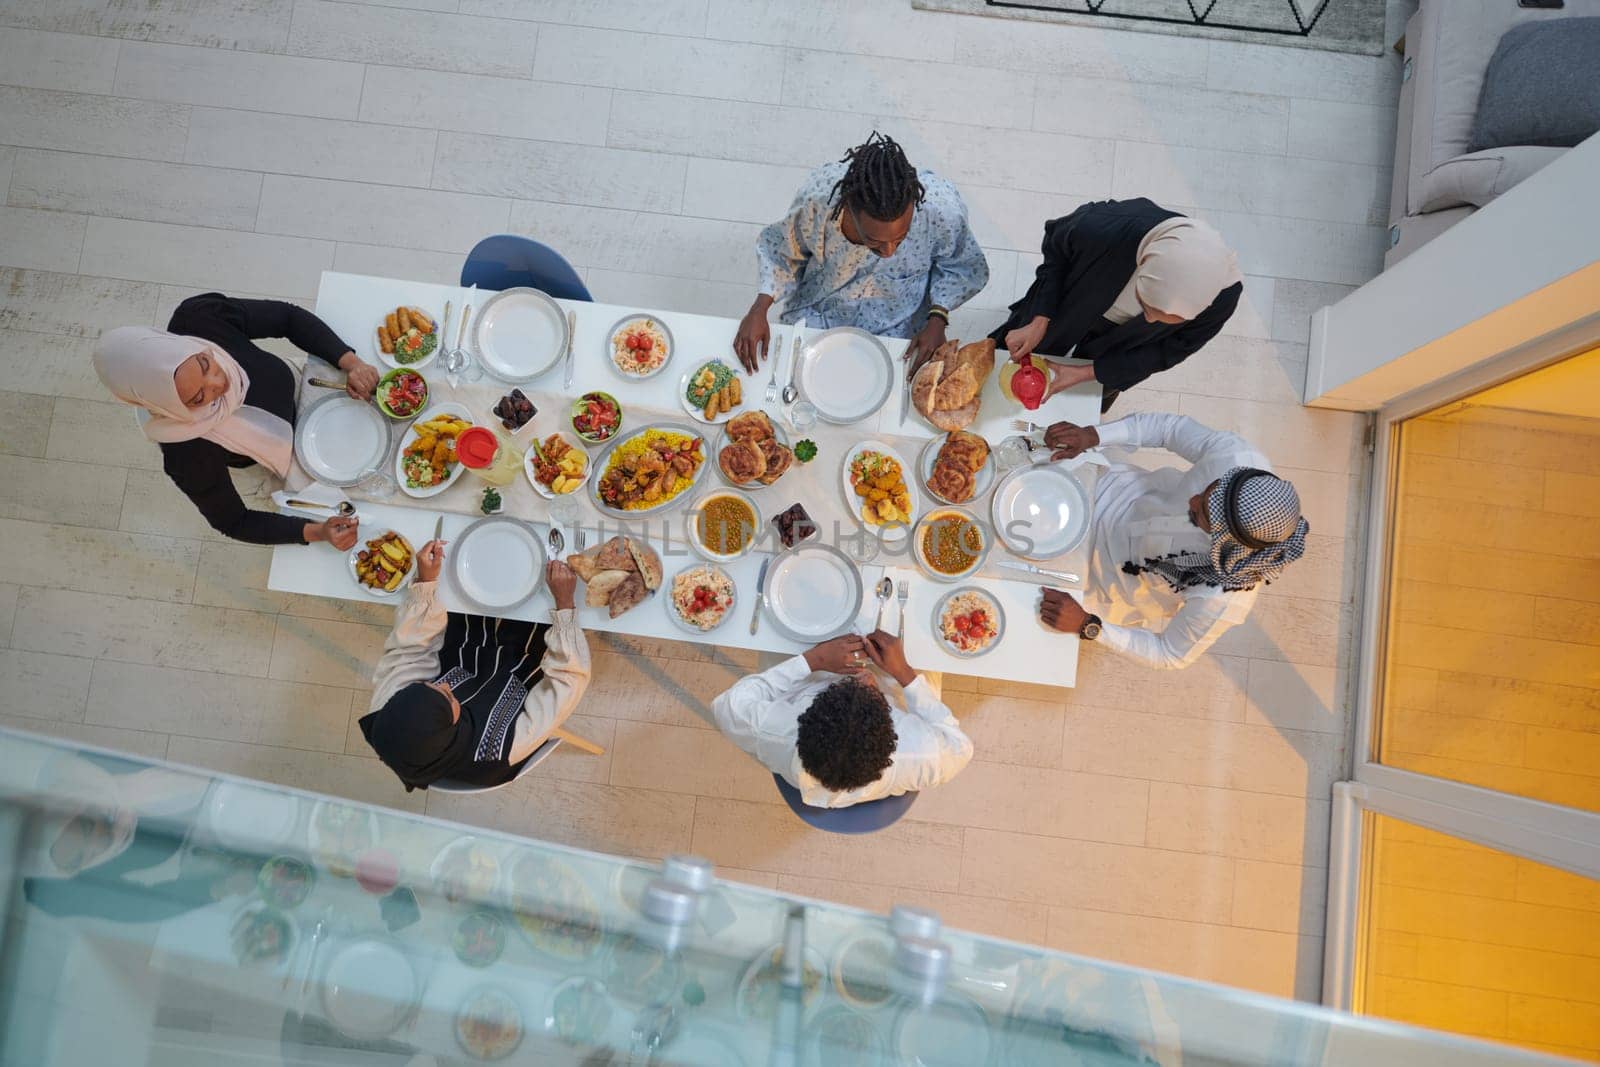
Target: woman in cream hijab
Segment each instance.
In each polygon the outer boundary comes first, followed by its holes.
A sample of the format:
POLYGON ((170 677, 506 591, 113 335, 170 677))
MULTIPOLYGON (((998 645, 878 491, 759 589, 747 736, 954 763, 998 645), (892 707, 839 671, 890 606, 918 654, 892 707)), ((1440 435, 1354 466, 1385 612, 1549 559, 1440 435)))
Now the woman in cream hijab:
POLYGON ((230 478, 229 468, 261 464, 282 479, 290 469, 295 413, 295 376, 284 360, 254 345, 254 338, 283 337, 309 353, 345 370, 349 394, 360 399, 370 398, 379 375, 315 315, 294 305, 276 301, 235 299, 212 293, 189 298, 175 310, 166 332, 138 326, 107 330, 94 349, 94 365, 101 380, 117 399, 143 410, 144 435, 161 446, 164 470, 218 532, 235 539, 260 544, 286 544, 328 541, 341 550, 353 547, 357 534, 356 519, 339 517, 316 523, 247 508, 230 478))
POLYGON ((1045 225, 1042 263, 1029 290, 1011 309, 1010 318, 991 335, 1018 363, 1031 355, 1088 359, 1091 365, 1055 368, 1049 392, 1053 393, 1094 378, 1104 388, 1103 412, 1119 393, 1155 373, 1177 365, 1217 334, 1236 308, 1244 284, 1233 253, 1213 227, 1162 208, 1147 199, 1093 202, 1045 225))

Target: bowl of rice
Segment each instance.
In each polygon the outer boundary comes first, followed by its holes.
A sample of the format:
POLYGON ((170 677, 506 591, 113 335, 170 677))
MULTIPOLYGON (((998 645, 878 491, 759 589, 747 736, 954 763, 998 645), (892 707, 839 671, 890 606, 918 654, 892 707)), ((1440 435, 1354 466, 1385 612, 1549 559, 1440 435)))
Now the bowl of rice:
POLYGON ((674 347, 672 336, 665 324, 651 316, 633 315, 620 320, 608 333, 608 352, 613 368, 624 378, 634 380, 651 378, 665 368, 669 361, 674 347))
POLYGON ((726 620, 734 605, 734 583, 724 570, 714 565, 701 564, 684 569, 674 576, 671 583, 668 613, 684 628, 696 633, 702 633, 714 629, 726 620))

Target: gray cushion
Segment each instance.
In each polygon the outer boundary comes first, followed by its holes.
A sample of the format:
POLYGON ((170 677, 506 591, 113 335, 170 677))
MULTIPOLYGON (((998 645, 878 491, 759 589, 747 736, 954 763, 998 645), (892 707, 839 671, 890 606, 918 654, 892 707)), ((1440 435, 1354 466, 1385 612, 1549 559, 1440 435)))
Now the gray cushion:
POLYGON ((1567 149, 1541 146, 1511 146, 1463 155, 1437 166, 1423 178, 1423 199, 1418 210, 1429 212, 1462 205, 1481 207, 1566 153, 1567 149))
POLYGON ((1579 17, 1522 24, 1506 32, 1500 39, 1483 77, 1469 152, 1508 146, 1572 147, 1600 129, 1600 18, 1579 17))

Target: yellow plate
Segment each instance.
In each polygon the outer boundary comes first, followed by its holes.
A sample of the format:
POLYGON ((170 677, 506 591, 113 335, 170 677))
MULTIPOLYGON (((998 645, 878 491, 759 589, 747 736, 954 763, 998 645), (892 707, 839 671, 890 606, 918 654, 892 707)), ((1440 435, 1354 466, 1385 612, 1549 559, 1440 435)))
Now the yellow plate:
MULTIPOLYGON (((999 386, 1002 393, 1006 398, 1019 404, 1023 404, 1011 391, 1010 384, 1013 376, 1020 367, 1018 363, 1008 360, 1000 369, 999 386)), ((1040 370, 1045 376, 1048 383, 1052 375, 1052 369, 1049 363, 1038 355, 1033 355, 1028 358, 1033 366, 1040 370)))

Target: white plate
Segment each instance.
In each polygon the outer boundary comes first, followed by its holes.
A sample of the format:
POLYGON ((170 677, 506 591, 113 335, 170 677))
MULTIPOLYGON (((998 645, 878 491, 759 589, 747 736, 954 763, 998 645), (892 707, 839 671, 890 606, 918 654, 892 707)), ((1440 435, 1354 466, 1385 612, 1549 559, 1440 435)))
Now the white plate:
POLYGON ((439 332, 443 325, 439 317, 426 309, 419 309, 414 305, 404 305, 409 310, 422 310, 434 322, 436 341, 434 349, 426 358, 410 363, 400 362, 393 354, 383 352, 377 336, 377 327, 384 324, 388 311, 379 320, 372 330, 371 337, 373 355, 381 362, 390 368, 422 369, 432 363, 440 353, 444 339, 439 332))
POLYGON ((895 362, 881 342, 870 333, 853 327, 839 327, 814 336, 800 354, 796 382, 802 395, 814 405, 820 419, 837 424, 855 423, 874 415, 890 397, 898 376, 895 362))
POLYGON ((678 385, 678 399, 683 410, 698 422, 710 425, 721 425, 736 415, 752 409, 748 406, 750 402, 742 393, 740 405, 720 413, 715 419, 705 419, 702 408, 695 408, 687 396, 690 379, 710 363, 720 363, 732 370, 736 378, 741 378, 741 391, 750 383, 742 382, 743 376, 738 369, 726 360, 705 360, 681 375, 678 385))
POLYGON ((404 577, 394 590, 376 589, 361 582, 357 572, 357 556, 362 551, 367 550, 367 542, 396 531, 384 530, 370 537, 359 537, 356 545, 347 555, 347 563, 353 581, 360 590, 373 596, 384 598, 392 598, 398 596, 413 579, 416 571, 416 554, 408 539, 402 538, 410 551, 411 561, 404 577))
POLYGON ((741 602, 736 585, 724 569, 711 563, 698 563, 683 568, 663 582, 664 604, 666 615, 690 634, 701 635, 711 633, 725 624, 734 613, 741 602), (702 568, 719 574, 728 581, 732 590, 732 601, 719 620, 709 628, 703 628, 684 618, 678 611, 673 592, 677 578, 682 575, 702 568))
POLYGON ((563 311, 549 296, 533 288, 513 288, 497 293, 484 304, 473 327, 473 346, 483 367, 498 379, 515 384, 525 383, 552 368, 564 354, 567 342, 567 323, 563 311))
POLYGON ((1081 542, 1088 531, 1090 512, 1089 498, 1083 486, 1073 474, 1055 465, 1039 465, 1020 468, 1009 473, 997 483, 991 503, 991 516, 996 535, 1013 554, 1025 559, 1049 560, 1071 550, 1081 542))
POLYGON ((990 594, 978 586, 968 585, 951 590, 941 597, 934 607, 931 622, 934 637, 939 647, 952 656, 963 658, 974 658, 985 655, 998 647, 1005 635, 1005 615, 1002 605, 990 594), (957 648, 945 638, 942 627, 942 619, 947 607, 954 598, 965 593, 973 593, 982 598, 994 616, 996 624, 996 635, 988 645, 978 650, 967 651, 957 648))
POLYGON ((864 584, 857 566, 840 551, 828 545, 808 541, 773 558, 768 571, 765 593, 765 609, 777 629, 791 640, 814 643, 825 640, 849 630, 860 611, 864 584))
POLYGON ((725 563, 739 558, 748 553, 760 538, 762 531, 762 522, 759 508, 754 499, 738 488, 726 488, 709 491, 695 501, 685 519, 684 533, 692 548, 706 560, 716 563, 725 563), (749 540, 741 550, 730 554, 715 553, 701 542, 698 529, 700 513, 707 504, 718 497, 731 497, 739 500, 750 508, 755 524, 749 540))
POLYGON ((988 492, 994 483, 996 468, 992 445, 983 466, 975 475, 975 487, 972 496, 964 501, 950 501, 941 496, 932 489, 929 483, 938 455, 949 434, 943 434, 929 440, 920 453, 917 466, 920 486, 928 491, 929 495, 945 503, 960 505, 970 504, 979 500, 988 492))
POLYGON ((467 528, 454 542, 449 555, 455 587, 475 606, 487 613, 511 609, 532 596, 542 583, 545 560, 543 541, 531 527, 517 519, 499 516, 479 520, 467 528))
POLYGON ((210 791, 206 806, 208 824, 218 843, 228 848, 243 851, 275 851, 288 844, 298 823, 300 802, 295 796, 244 783, 223 780, 216 783, 210 791))
POLYGON ((353 1039, 373 1039, 390 1036, 409 1017, 417 1002, 419 983, 416 971, 407 955, 385 940, 363 939, 344 944, 330 958, 322 979, 322 1004, 328 1019, 340 1032, 353 1039))
POLYGON ((841 470, 841 483, 847 510, 857 525, 876 534, 886 543, 903 540, 916 520, 921 509, 916 478, 913 469, 893 447, 882 442, 869 440, 852 447, 845 457, 841 470), (858 454, 869 451, 880 452, 898 461, 911 499, 912 509, 906 525, 896 526, 867 525, 861 514, 861 506, 865 498, 857 496, 850 481, 851 465, 858 454))
MULTIPOLYGON (((546 499, 554 499, 556 495, 547 487, 535 480, 533 443, 541 445, 553 434, 546 434, 541 437, 537 435, 530 439, 530 444, 524 454, 523 470, 526 478, 536 493, 546 499)), ((585 448, 585 443, 573 434, 562 431, 554 431, 553 435, 558 436, 568 445, 578 450, 585 458, 585 472, 578 486, 568 492, 560 495, 567 496, 580 493, 594 470, 594 461, 585 448)))
POLYGON ((381 466, 390 444, 389 421, 374 403, 356 400, 342 393, 320 399, 299 416, 294 439, 296 457, 303 468, 320 482, 339 487, 351 487, 381 466))
POLYGON ((643 381, 659 375, 670 365, 676 352, 676 343, 670 329, 659 316, 641 313, 629 315, 617 322, 605 335, 604 358, 614 374, 627 381, 643 381), (657 367, 645 373, 634 373, 623 369, 617 365, 613 357, 614 348, 613 339, 625 328, 634 322, 652 321, 666 339, 667 347, 667 355, 657 367))
POLYGON ((402 433, 400 445, 395 452, 394 475, 399 488, 405 494, 415 498, 429 498, 437 495, 454 484, 465 469, 459 460, 441 484, 424 488, 411 488, 406 483, 403 467, 404 450, 420 435, 418 426, 439 415, 450 414, 460 417, 470 425, 474 420, 472 414, 464 405, 454 402, 444 402, 429 406, 412 421, 402 433))
MULTIPOLYGON (((718 460, 723 449, 729 446, 732 442, 724 425, 717 441, 716 447, 710 458, 720 480, 731 488, 746 492, 752 492, 769 488, 769 484, 757 479, 738 485, 724 473, 718 460)), ((775 440, 786 448, 792 448, 789 436, 783 424, 769 413, 764 411, 773 428, 775 440)), ((783 482, 786 477, 800 466, 798 460, 791 459, 790 467, 772 485, 777 485, 783 482)), ((755 409, 740 408, 734 414, 746 414, 755 409)))

